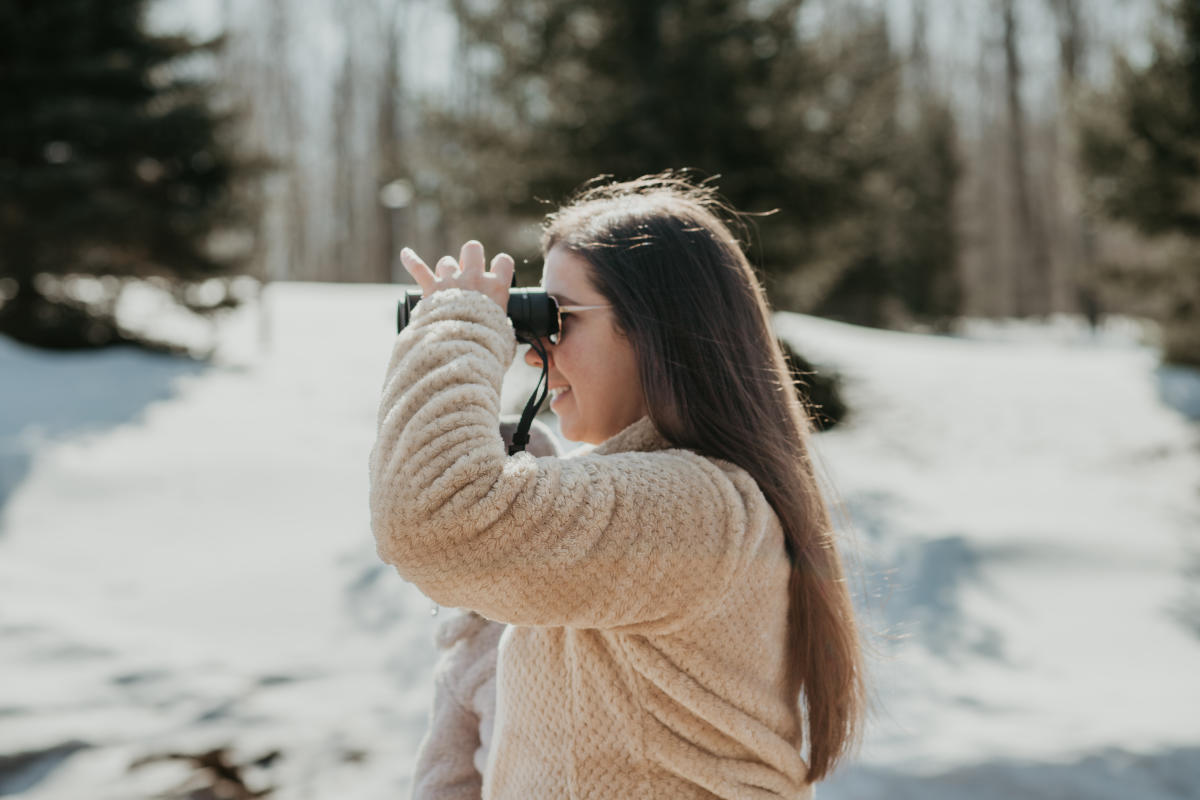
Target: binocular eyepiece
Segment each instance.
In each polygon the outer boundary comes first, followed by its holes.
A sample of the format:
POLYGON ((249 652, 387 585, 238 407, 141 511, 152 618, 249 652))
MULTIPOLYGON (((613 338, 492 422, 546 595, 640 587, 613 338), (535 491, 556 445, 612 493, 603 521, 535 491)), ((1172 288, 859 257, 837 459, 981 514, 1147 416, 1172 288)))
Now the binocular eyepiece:
MULTIPOLYGON (((559 332, 560 320, 558 302, 543 289, 523 288, 512 288, 510 292, 506 313, 511 320, 518 340, 529 341, 545 337, 551 337, 559 332)), ((397 332, 402 331, 406 327, 412 310, 423 297, 422 289, 414 289, 405 291, 404 299, 398 303, 397 316, 397 332)))

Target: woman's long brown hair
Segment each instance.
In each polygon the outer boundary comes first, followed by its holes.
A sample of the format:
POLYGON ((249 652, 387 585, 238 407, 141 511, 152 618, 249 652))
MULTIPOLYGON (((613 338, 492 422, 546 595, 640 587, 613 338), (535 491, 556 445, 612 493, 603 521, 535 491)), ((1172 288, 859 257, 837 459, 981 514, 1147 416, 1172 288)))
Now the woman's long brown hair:
POLYGON ((585 259, 592 268, 591 281, 613 306, 617 326, 634 347, 650 417, 662 435, 674 445, 730 462, 746 470, 756 481, 781 522, 791 566, 788 637, 790 691, 802 703, 808 742, 810 783, 828 775, 856 742, 865 706, 860 639, 828 508, 822 498, 808 448, 809 418, 797 396, 779 344, 772 333, 769 307, 762 285, 722 216, 730 213, 711 189, 668 173, 625 182, 592 185, 547 219, 543 231, 543 253, 558 245, 585 259))

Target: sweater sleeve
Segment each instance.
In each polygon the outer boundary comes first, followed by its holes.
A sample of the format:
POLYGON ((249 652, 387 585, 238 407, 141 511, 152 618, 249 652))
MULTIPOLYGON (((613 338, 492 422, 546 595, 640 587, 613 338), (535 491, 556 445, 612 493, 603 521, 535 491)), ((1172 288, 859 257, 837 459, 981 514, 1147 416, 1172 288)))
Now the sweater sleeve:
POLYGON ((433 701, 429 727, 418 751, 412 783, 411 800, 480 800, 483 780, 481 765, 490 744, 491 726, 495 709, 495 677, 497 646, 504 627, 470 613, 460 613, 449 610, 446 619, 439 625, 436 640, 442 654, 435 669, 433 701))
POLYGON ((774 518, 753 479, 736 467, 683 450, 585 455, 577 458, 536 458, 525 452, 508 458, 498 428, 500 384, 517 346, 504 310, 482 293, 450 289, 421 301, 395 344, 379 410, 377 438, 370 461, 372 525, 380 557, 439 604, 473 609, 490 618, 514 624, 609 628, 636 626, 673 627, 691 615, 705 613, 759 548, 774 518))
POLYGON ((482 794, 483 777, 476 768, 474 760, 475 754, 480 745, 479 717, 459 704, 444 681, 438 679, 435 683, 433 702, 428 730, 419 748, 414 769, 411 796, 412 800, 479 800, 482 794))

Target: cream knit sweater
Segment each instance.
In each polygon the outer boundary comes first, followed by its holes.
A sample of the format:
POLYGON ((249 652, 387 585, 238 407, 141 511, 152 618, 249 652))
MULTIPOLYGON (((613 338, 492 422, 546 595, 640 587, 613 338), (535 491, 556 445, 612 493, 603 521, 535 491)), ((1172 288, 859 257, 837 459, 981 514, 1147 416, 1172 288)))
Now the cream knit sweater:
POLYGON ((784 688, 788 566, 779 522, 754 481, 735 465, 671 447, 645 417, 594 449, 566 458, 508 457, 498 430, 500 385, 516 351, 515 336, 503 309, 480 292, 447 289, 420 302, 394 346, 381 401, 378 436, 371 458, 371 522, 380 556, 439 604, 474 609, 489 618, 509 623, 498 648, 496 720, 483 788, 484 798, 809 798, 805 764, 798 750, 799 714, 784 688))
POLYGON ((505 626, 485 619, 472 612, 451 611, 438 628, 437 643, 442 652, 434 677, 434 695, 429 727, 418 751, 413 777, 411 800, 480 800, 487 756, 491 749, 496 705, 495 675, 498 643, 505 626))
MULTIPOLYGON (((442 654, 435 668, 433 701, 428 729, 418 750, 412 783, 411 800, 480 800, 487 756, 491 749, 496 703, 496 667, 498 643, 505 626, 483 618, 473 612, 450 610, 437 628, 436 641, 442 654)), ((535 420, 532 425, 526 451, 535 457, 560 455, 553 433, 547 426, 535 420)), ((501 421, 500 431, 507 449, 518 426, 519 417, 501 421)))

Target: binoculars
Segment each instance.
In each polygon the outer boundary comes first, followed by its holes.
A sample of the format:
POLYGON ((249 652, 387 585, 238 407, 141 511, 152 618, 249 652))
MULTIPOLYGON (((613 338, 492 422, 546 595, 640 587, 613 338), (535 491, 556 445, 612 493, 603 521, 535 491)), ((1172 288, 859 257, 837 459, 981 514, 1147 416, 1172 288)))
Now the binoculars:
MULTIPOLYGON (((552 342, 561 328, 560 312, 557 301, 542 289, 524 288, 512 288, 510 292, 506 313, 512 322, 517 338, 523 341, 530 341, 541 338, 550 338, 552 342)), ((398 303, 397 316, 397 332, 401 331, 406 327, 412 310, 423 297, 422 289, 406 290, 404 298, 398 303)))
MULTIPOLYGON (((542 356, 542 374, 527 403, 515 430, 512 434, 509 456, 524 450, 529 441, 529 433, 534 417, 547 395, 548 385, 547 379, 549 362, 537 340, 545 338, 556 344, 561 327, 561 313, 557 300, 541 289, 511 288, 506 312, 512 323, 518 340, 532 345, 542 356)), ((398 303, 397 316, 397 332, 402 331, 408 323, 412 310, 423 297, 421 288, 405 291, 404 299, 398 303)))

